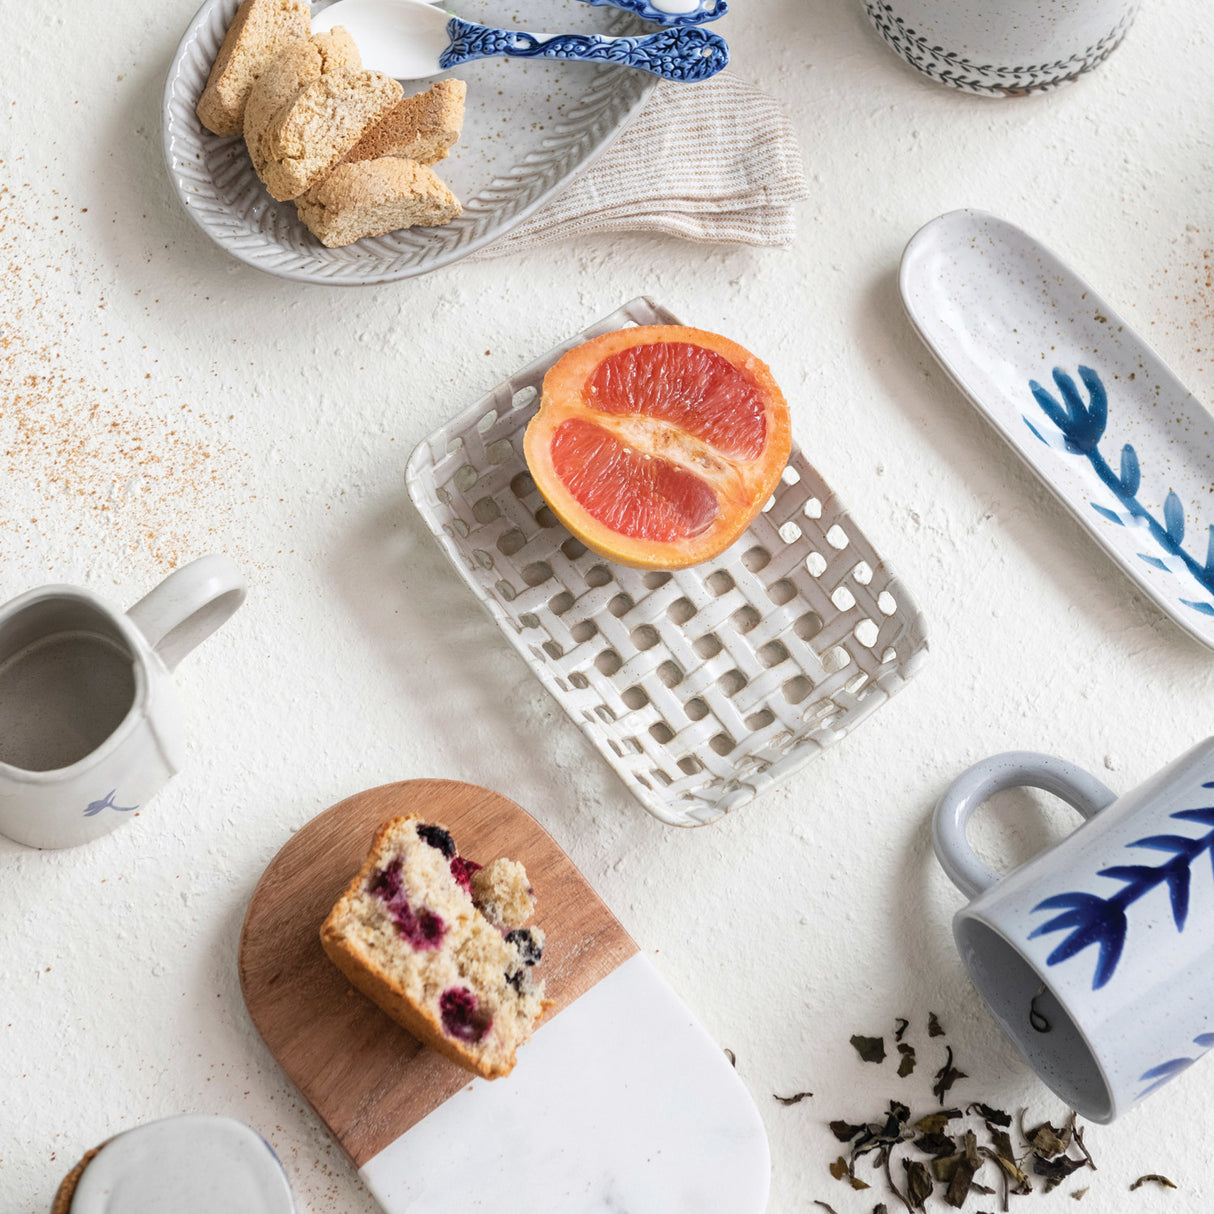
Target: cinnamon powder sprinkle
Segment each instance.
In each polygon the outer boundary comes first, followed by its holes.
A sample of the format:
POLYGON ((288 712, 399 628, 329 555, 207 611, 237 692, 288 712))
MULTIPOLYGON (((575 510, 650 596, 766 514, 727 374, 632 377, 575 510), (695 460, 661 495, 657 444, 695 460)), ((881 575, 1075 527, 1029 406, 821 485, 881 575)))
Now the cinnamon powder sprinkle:
POLYGON ((44 537, 51 534, 72 546, 141 555, 157 568, 168 569, 214 547, 228 551, 237 500, 251 497, 235 473, 239 455, 211 432, 215 425, 172 391, 156 391, 156 379, 144 367, 155 360, 155 351, 122 346, 124 336, 110 333, 103 289, 59 229, 56 240, 39 241, 38 222, 22 212, 11 190, 0 183, 0 257, 5 283, 0 310, 0 549, 9 547, 2 533, 15 533, 51 565, 55 557, 44 537), (33 261, 26 250, 35 245, 63 248, 68 268, 33 261), (89 314, 90 294, 97 300, 89 314))

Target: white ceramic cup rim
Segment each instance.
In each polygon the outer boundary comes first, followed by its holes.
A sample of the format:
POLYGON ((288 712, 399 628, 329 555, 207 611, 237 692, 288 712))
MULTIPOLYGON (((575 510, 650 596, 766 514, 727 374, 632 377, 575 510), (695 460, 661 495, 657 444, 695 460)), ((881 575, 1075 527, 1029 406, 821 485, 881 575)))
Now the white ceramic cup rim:
POLYGON ((89 590, 71 585, 49 585, 30 590, 7 603, 0 625, 33 605, 56 600, 71 600, 84 603, 96 611, 119 631, 131 659, 135 681, 135 687, 131 705, 118 726, 92 751, 69 765, 46 770, 31 770, 0 761, 0 777, 10 781, 32 785, 53 785, 83 774, 121 747, 146 716, 149 694, 147 664, 153 655, 139 631, 124 613, 116 611, 89 590))

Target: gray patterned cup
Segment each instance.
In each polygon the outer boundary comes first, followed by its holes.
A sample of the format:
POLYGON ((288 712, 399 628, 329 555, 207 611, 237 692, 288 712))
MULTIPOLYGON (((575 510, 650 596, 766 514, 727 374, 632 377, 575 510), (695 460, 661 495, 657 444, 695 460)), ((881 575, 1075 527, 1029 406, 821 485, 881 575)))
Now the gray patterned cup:
POLYGON ((1018 96, 1055 88, 1078 78, 1102 62, 1120 43, 1135 17, 1141 0, 971 0, 862 0, 865 10, 884 41, 907 62, 933 80, 968 92, 997 97, 1018 96))
POLYGON ((1015 752, 995 756, 966 771, 947 789, 936 808, 933 829, 935 851, 947 874, 972 901, 954 916, 954 936, 967 971, 995 1018, 1039 1077, 1082 1116, 1107 1123, 1196 1061, 1214 1042, 1214 741, 1211 737, 1183 755, 1134 790, 1118 797, 1087 772, 1052 756, 1015 752), (1017 786, 1041 787, 1072 804, 1087 821, 1065 839, 1001 878, 975 855, 964 831, 972 812, 994 792, 1017 786))

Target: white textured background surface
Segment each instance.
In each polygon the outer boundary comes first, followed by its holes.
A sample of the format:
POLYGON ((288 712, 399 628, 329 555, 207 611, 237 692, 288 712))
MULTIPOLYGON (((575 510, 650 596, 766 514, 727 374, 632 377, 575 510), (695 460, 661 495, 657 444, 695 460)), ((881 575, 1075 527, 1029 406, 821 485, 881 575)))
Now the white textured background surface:
MULTIPOLYGON (((1123 790, 1210 731, 1214 659, 1140 597, 948 384, 903 320, 894 282, 899 252, 919 224, 958 205, 986 208, 1024 226, 1063 255, 1146 335, 1201 399, 1214 400, 1214 36, 1203 0, 1148 0, 1124 46, 1094 75, 1060 94, 1004 103, 971 98, 925 83, 880 44, 854 0, 740 0, 721 27, 735 47, 735 70, 782 99, 800 131, 814 190, 795 251, 779 255, 619 237, 363 291, 291 286, 242 267, 212 247, 178 208, 160 162, 159 107, 164 71, 195 0, 100 0, 86 7, 0 0, 6 30, 0 182, 0 595, 52 580, 79 582, 127 606, 179 561, 212 549, 229 552, 253 583, 248 605, 178 673, 192 728, 190 764, 138 821, 84 850, 45 854, 0 842, 0 1211, 42 1210, 79 1154, 115 1131, 182 1110, 230 1113, 264 1132, 284 1159, 302 1211, 370 1211, 351 1169, 269 1058, 243 1011, 234 962, 243 907, 264 865, 293 830, 346 793, 400 777, 442 775, 490 785, 519 801, 546 825, 738 1066, 766 1121, 773 1152, 772 1214, 808 1211, 822 1198, 843 1214, 867 1214, 881 1193, 853 1194, 826 1172, 838 1150, 824 1123, 874 1118, 893 1095, 926 1112, 941 1051, 922 1026, 937 1011, 967 1078, 950 1095, 1058 1117, 1063 1111, 1003 1046, 952 952, 947 923, 960 900, 931 859, 927 816, 942 786, 968 762, 1010 747, 1056 751, 1123 790), (524 668, 442 558, 406 498, 401 473, 413 444, 517 367, 641 291, 698 325, 724 331, 768 360, 792 402, 797 439, 925 609, 934 653, 916 681, 849 738, 782 787, 717 825, 687 833, 651 821, 524 668), (909 1017, 921 1065, 909 1080, 858 1061, 846 1041, 853 1031, 891 1036, 895 1016, 909 1017), (787 1109, 771 1097, 803 1088, 815 1095, 787 1109)), ((1200 1211, 1214 1199, 1206 1130, 1214 1067, 1203 1062, 1117 1125, 1087 1131, 1099 1169, 1019 1208, 1200 1211), (1144 1172, 1168 1173, 1181 1191, 1126 1190, 1144 1172), (1081 1207, 1064 1194, 1088 1183, 1081 1207)), ((1020 860, 1070 824, 1045 798, 1008 794, 983 825, 991 855, 1020 860)))

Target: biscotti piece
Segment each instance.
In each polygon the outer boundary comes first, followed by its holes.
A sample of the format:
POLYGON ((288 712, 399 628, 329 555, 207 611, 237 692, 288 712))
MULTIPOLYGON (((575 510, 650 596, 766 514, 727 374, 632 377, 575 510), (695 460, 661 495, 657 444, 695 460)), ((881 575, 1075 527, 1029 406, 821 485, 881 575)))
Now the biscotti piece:
POLYGON ((345 164, 391 156, 409 159, 424 165, 431 165, 446 157, 461 133, 464 116, 467 87, 463 81, 448 79, 437 81, 424 92, 405 98, 378 123, 368 131, 345 157, 345 164))
POLYGON ((344 28, 338 27, 330 31, 288 46, 268 65, 254 84, 246 102, 243 131, 247 147, 255 169, 261 177, 270 158, 268 142, 271 121, 310 84, 332 72, 356 70, 362 66, 359 52, 352 38, 344 28))
POLYGON ((298 214, 310 231, 327 247, 339 247, 364 237, 382 235, 398 229, 419 225, 434 226, 446 224, 461 214, 460 204, 448 187, 428 167, 394 157, 339 165, 320 183, 295 200, 298 214))
POLYGON ((280 201, 294 199, 319 181, 337 164, 371 126, 377 123, 402 98, 401 84, 384 73, 366 70, 342 71, 328 72, 302 90, 293 101, 279 111, 267 129, 265 143, 269 156, 260 174, 271 196, 280 201))
MULTIPOLYGON (((545 1006, 542 986, 531 973, 541 956, 545 937, 540 929, 495 924, 479 909, 474 882, 479 865, 458 854, 449 831, 414 814, 393 819, 378 830, 367 861, 321 927, 321 946, 352 983, 426 1046, 489 1080, 511 1072, 518 1047, 528 1039, 545 1006)), ((505 902, 532 896, 521 864, 499 870, 492 884, 505 902), (502 886, 511 881, 518 885, 509 896, 502 886)))
POLYGON ((195 112, 203 125, 215 134, 227 136, 242 133, 246 101, 255 81, 284 48, 293 43, 307 40, 310 33, 310 6, 302 0, 243 0, 226 34, 195 112))

